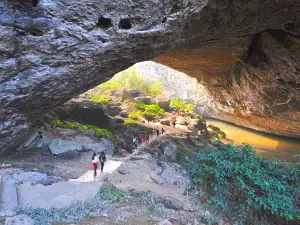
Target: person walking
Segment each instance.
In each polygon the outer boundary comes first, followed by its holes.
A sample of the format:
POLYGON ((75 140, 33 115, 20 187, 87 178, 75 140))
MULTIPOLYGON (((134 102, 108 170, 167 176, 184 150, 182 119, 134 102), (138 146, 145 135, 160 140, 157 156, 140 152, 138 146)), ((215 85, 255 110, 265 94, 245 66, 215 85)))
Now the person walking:
POLYGON ((165 131, 163 127, 161 129, 162 136, 163 135, 165 131))
POLYGON ((141 146, 142 144, 142 139, 139 135, 138 137, 138 141, 141 146))
POLYGON ((146 137, 146 143, 149 143, 149 134, 147 132, 146 137))
POLYGON ((106 160, 106 157, 104 152, 102 152, 99 157, 100 165, 101 163, 101 172, 103 172, 104 164, 106 160))
POLYGON ((157 137, 158 137, 160 132, 159 129, 159 128, 156 129, 157 137))
POLYGON ((135 139, 134 143, 136 150, 139 144, 138 138, 135 138, 135 139))
POLYGON ((98 163, 99 161, 97 157, 96 158, 96 153, 94 152, 92 157, 92 161, 94 168, 94 176, 98 175, 97 174, 98 163))

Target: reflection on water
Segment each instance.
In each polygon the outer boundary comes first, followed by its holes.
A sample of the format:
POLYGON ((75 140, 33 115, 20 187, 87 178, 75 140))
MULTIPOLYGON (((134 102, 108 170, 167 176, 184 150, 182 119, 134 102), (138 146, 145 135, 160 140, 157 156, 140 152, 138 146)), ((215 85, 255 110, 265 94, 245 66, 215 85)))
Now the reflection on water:
POLYGON ((218 127, 227 134, 227 139, 233 140, 236 144, 240 144, 246 142, 252 146, 253 146, 257 153, 269 159, 273 159, 274 155, 278 158, 284 161, 291 162, 297 160, 292 156, 300 150, 300 140, 297 140, 273 135, 265 134, 247 129, 231 124, 217 120, 211 119, 206 119, 207 125, 211 124, 218 127))

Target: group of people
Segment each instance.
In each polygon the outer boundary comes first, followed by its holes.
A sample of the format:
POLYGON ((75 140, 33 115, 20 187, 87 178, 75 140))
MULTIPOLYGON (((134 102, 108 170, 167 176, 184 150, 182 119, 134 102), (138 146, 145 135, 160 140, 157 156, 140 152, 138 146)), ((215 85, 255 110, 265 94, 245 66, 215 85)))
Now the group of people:
POLYGON ((133 138, 133 142, 132 142, 136 149, 139 145, 140 145, 144 143, 149 143, 149 134, 147 134, 143 137, 139 136, 133 138))
POLYGON ((162 136, 165 132, 165 129, 162 127, 161 129, 157 128, 156 130, 157 138, 160 134, 161 132, 162 136))
POLYGON ((106 162, 106 157, 104 152, 101 152, 101 153, 98 158, 95 152, 94 152, 92 157, 92 161, 94 169, 94 175, 95 177, 97 175, 97 171, 99 164, 100 161, 101 168, 101 172, 103 172, 104 166, 105 160, 106 162))

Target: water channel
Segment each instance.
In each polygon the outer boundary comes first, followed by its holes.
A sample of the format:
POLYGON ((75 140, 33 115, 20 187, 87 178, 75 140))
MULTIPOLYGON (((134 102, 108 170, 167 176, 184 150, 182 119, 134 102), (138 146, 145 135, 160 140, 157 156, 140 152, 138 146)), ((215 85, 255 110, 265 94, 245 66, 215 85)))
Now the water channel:
POLYGON ((298 160, 292 156, 300 150, 300 140, 290 138, 267 134, 255 131, 245 128, 229 123, 213 119, 206 119, 207 125, 211 124, 218 127, 227 134, 227 139, 234 141, 238 145, 245 142, 251 145, 256 151, 260 155, 268 159, 273 159, 276 157, 281 160, 288 162, 294 162, 298 160))

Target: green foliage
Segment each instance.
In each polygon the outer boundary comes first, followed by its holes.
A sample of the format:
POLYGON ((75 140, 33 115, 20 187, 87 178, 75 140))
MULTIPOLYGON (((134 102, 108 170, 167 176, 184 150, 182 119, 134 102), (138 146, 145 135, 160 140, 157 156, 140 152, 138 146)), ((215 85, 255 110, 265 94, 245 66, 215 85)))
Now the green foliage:
POLYGON ((170 106, 174 107, 179 108, 182 110, 184 110, 193 111, 196 106, 195 104, 185 104, 183 99, 179 97, 177 97, 173 99, 172 100, 170 104, 170 106))
POLYGON ((94 130, 95 133, 93 134, 96 136, 101 136, 105 135, 112 138, 114 141, 114 137, 112 133, 112 132, 104 128, 100 128, 93 125, 86 124, 82 125, 76 122, 66 121, 60 121, 59 119, 59 123, 57 120, 56 124, 60 123, 58 124, 61 126, 65 125, 69 128, 74 129, 81 129, 86 130, 90 129, 94 130))
POLYGON ((153 120, 153 119, 163 115, 165 112, 165 110, 161 108, 161 107, 156 104, 136 104, 136 108, 141 110, 143 110, 138 112, 140 112, 139 115, 140 116, 144 118, 149 121, 153 120))
POLYGON ((124 124, 133 125, 131 124, 135 124, 138 122, 136 120, 130 119, 126 119, 124 122, 124 124))
POLYGON ((195 109, 196 105, 194 104, 185 104, 184 107, 185 110, 192 111, 195 109))
POLYGON ((103 94, 109 94, 113 91, 120 88, 127 88, 140 91, 146 93, 147 95, 154 96, 160 95, 163 93, 163 89, 162 85, 159 80, 155 80, 151 83, 153 84, 148 84, 145 80, 138 72, 135 66, 133 66, 128 69, 117 74, 110 80, 105 82, 98 86, 102 91, 103 94))
POLYGON ((197 162, 193 166, 190 173, 195 185, 199 185, 204 186, 211 195, 211 200, 223 210, 233 216, 234 221, 238 224, 245 224, 257 212, 276 215, 284 218, 289 221, 296 219, 299 214, 300 194, 300 163, 293 164, 289 164, 278 161, 269 161, 260 156, 258 156, 253 148, 247 144, 240 146, 236 146, 219 144, 219 149, 207 148, 198 157, 197 162))
POLYGON ((155 80, 150 87, 149 91, 149 95, 151 96, 155 96, 153 97, 160 95, 164 94, 163 93, 163 86, 159 80, 155 80))
POLYGON ((182 109, 184 108, 184 102, 182 98, 178 97, 175 98, 171 100, 170 106, 182 109))
POLYGON ((67 127, 72 129, 77 128, 80 126, 78 123, 69 121, 66 121, 65 123, 67 127))
POLYGON ((135 111, 131 112, 128 116, 128 118, 132 119, 133 120, 139 120, 140 119, 142 115, 142 111, 135 111))
POLYGON ((137 108, 146 112, 152 113, 156 116, 160 116, 164 115, 165 111, 165 110, 161 108, 161 107, 156 104, 136 104, 136 106, 137 108))
POLYGON ((123 201, 126 195, 126 192, 121 190, 114 187, 103 186, 100 191, 100 196, 102 200, 104 200, 112 202, 119 202, 123 201))
POLYGON ((106 97, 101 95, 102 96, 91 96, 90 94, 89 99, 90 99, 95 103, 99 103, 106 104, 110 102, 110 99, 106 97))
POLYGON ((59 126, 63 124, 64 123, 60 120, 57 120, 56 123, 57 126, 59 126))

